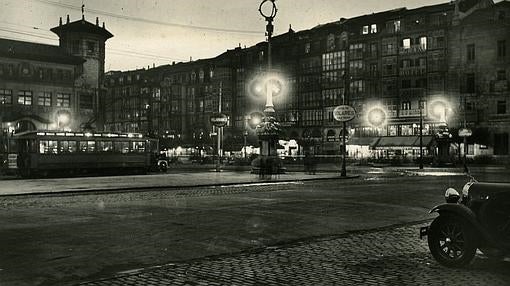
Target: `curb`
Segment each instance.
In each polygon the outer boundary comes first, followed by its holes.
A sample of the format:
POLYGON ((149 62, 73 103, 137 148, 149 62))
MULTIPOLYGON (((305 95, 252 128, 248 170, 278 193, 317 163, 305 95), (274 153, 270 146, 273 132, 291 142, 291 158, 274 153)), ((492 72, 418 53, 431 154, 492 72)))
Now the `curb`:
POLYGON ((186 186, 180 185, 169 185, 145 186, 123 187, 80 189, 82 190, 72 189, 49 192, 33 192, 14 194, 0 194, 0 197, 12 197, 35 196, 71 195, 77 195, 81 194, 88 195, 96 193, 113 192, 119 193, 131 191, 134 192, 141 192, 162 189, 184 189, 197 188, 218 187, 227 186, 246 185, 269 184, 275 184, 297 182, 329 180, 342 180, 355 179, 360 177, 360 175, 352 175, 354 176, 341 177, 341 176, 317 178, 313 178, 278 180, 262 180, 258 182, 231 182, 227 183, 205 184, 190 185, 186 186))

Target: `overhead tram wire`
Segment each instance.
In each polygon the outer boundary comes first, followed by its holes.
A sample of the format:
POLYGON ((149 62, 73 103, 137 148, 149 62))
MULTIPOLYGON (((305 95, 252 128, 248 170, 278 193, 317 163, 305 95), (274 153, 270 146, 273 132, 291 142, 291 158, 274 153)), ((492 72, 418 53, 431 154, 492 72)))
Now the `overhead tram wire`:
MULTIPOLYGON (((105 16, 108 16, 122 19, 148 23, 153 24, 183 28, 215 32, 224 33, 229 33, 244 34, 253 36, 257 36, 257 37, 261 35, 261 31, 232 29, 222 28, 209 27, 205 26, 199 26, 167 22, 136 17, 123 15, 104 11, 93 9, 85 9, 90 12, 91 12, 105 16)), ((80 10, 83 8, 72 5, 63 3, 54 2, 47 0, 34 0, 41 3, 62 7, 75 10, 80 10)))
MULTIPOLYGON (((131 56, 142 58, 157 59, 167 61, 186 61, 185 59, 181 59, 152 54, 138 52, 136 51, 119 49, 111 48, 107 48, 108 51, 114 54, 120 55, 131 56)), ((54 41, 58 41, 58 39, 31 32, 13 29, 11 28, 4 28, 0 27, 0 31, 17 34, 44 39, 54 41)), ((16 38, 15 40, 27 41, 24 39, 16 38)), ((45 30, 40 30, 43 31, 45 30)))

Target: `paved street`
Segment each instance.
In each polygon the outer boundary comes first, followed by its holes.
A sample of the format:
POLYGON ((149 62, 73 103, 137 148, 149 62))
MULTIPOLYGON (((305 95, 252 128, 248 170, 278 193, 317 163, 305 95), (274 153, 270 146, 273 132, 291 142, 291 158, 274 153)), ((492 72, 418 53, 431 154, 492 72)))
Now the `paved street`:
POLYGON ((267 248, 263 250, 232 255, 206 258, 185 263, 168 264, 160 267, 154 267, 122 274, 114 278, 80 284, 81 286, 134 285, 425 285, 457 285, 467 286, 471 285, 502 286, 510 284, 509 262, 493 262, 479 255, 467 269, 449 269, 438 265, 429 254, 425 239, 421 240, 416 236, 420 225, 409 225, 401 227, 374 231, 361 231, 337 237, 330 237, 267 248))
MULTIPOLYGON (((383 174, 368 174, 356 179, 346 180, 326 180, 299 182, 280 182, 192 188, 174 188, 115 192, 99 191, 80 193, 13 196, 0 196, 0 270, 0 285, 75 285, 85 281, 97 281, 130 270, 174 263, 177 271, 188 265, 207 267, 205 257, 217 257, 211 259, 247 259, 246 263, 274 257, 275 245, 289 250, 330 242, 333 248, 325 251, 338 254, 335 243, 345 245, 344 239, 366 239, 352 232, 412 223, 429 219, 428 209, 442 201, 446 186, 461 188, 467 178, 459 176, 387 176, 383 174)), ((431 262, 431 266, 438 267, 419 243, 414 241, 407 249, 407 239, 416 239, 417 230, 403 227, 402 234, 385 236, 393 237, 396 248, 401 249, 404 262, 407 255, 431 262)), ((360 240, 357 250, 351 247, 345 253, 357 252, 360 256, 380 252, 387 246, 368 236, 368 240, 360 240)), ((357 256, 341 255, 345 261, 338 264, 351 267, 362 262, 357 256)), ((322 256, 307 255, 305 261, 321 264, 322 256)), ((218 275, 219 283, 228 277, 228 266, 218 275)), ((408 264, 398 262, 394 264, 406 271, 408 264)), ((481 271, 484 280, 494 275, 481 271)), ((278 266, 274 271, 280 270, 282 275, 288 273, 278 266)), ((273 267, 267 266, 264 271, 271 273, 273 267)), ((247 267, 244 272, 256 271, 247 267)), ((370 232, 373 237, 382 235, 370 232)), ((243 280, 231 280, 240 284, 243 280)))

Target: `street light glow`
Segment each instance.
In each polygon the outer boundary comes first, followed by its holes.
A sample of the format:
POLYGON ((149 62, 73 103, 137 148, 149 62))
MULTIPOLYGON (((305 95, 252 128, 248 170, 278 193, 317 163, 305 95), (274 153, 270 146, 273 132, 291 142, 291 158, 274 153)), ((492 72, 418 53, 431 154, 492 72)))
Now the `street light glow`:
POLYGON ((381 127, 381 126, 386 124, 387 119, 387 115, 385 110, 383 107, 379 106, 373 106, 367 113, 367 123, 373 127, 381 127))
POLYGON ((446 100, 442 99, 437 99, 433 101, 432 101, 429 106, 429 113, 431 117, 442 122, 446 122, 447 113, 452 110, 451 109, 449 104, 446 100))

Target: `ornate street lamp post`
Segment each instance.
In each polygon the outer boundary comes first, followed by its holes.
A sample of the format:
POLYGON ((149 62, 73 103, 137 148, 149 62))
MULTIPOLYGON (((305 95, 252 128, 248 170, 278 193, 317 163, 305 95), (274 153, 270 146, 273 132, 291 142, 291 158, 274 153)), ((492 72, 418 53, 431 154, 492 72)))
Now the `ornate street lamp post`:
POLYGON ((277 156, 277 151, 278 135, 280 128, 279 124, 276 120, 275 115, 275 111, 273 103, 273 93, 278 93, 279 92, 277 84, 275 79, 271 79, 270 75, 272 71, 271 44, 271 38, 274 30, 273 23, 275 17, 277 13, 276 0, 263 0, 259 7, 260 14, 264 17, 267 22, 266 28, 267 38, 267 57, 268 59, 267 74, 264 87, 266 95, 266 102, 264 112, 264 120, 257 128, 257 134, 261 143, 260 162, 259 174, 271 174, 274 172, 280 172, 280 162, 277 156))

